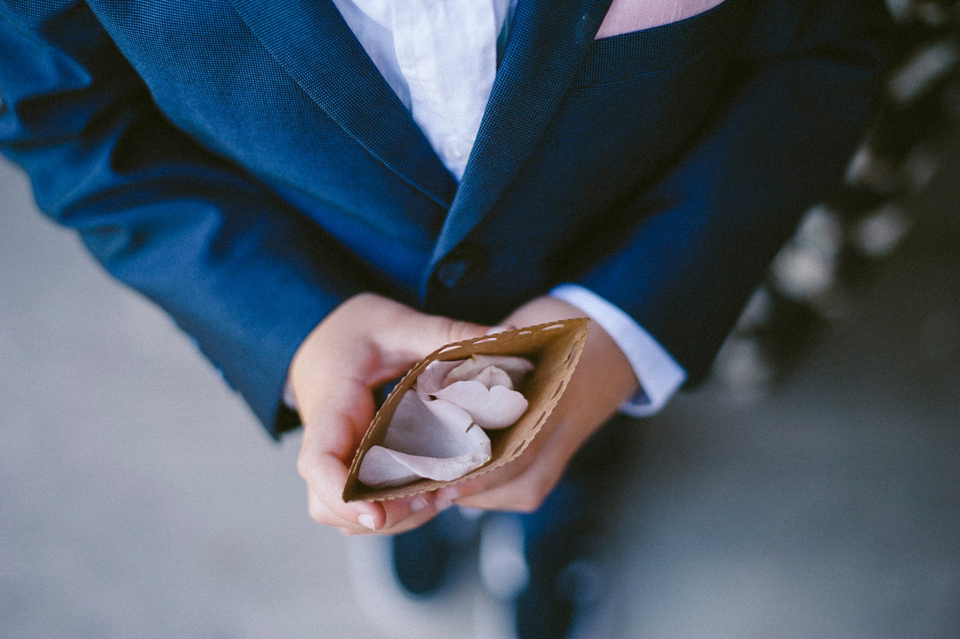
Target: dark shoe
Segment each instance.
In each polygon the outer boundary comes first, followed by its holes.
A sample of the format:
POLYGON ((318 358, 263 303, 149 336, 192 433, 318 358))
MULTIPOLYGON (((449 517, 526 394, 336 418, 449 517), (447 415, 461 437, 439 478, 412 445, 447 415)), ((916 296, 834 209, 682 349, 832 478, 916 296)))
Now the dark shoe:
POLYGON ((427 596, 438 590, 445 578, 449 559, 449 547, 439 539, 432 521, 416 529, 396 535, 392 539, 392 554, 394 573, 399 584, 407 593, 416 596, 427 596))
POLYGON ((606 636, 600 629, 609 619, 603 587, 604 580, 600 562, 594 560, 596 525, 583 501, 588 493, 575 487, 574 482, 562 482, 535 513, 528 515, 497 513, 487 518, 483 524, 479 547, 479 570, 486 589, 496 598, 512 604, 514 612, 514 629, 517 639, 574 639, 580 637, 596 638, 606 636))
POLYGON ((513 551, 487 552, 485 539, 481 538, 481 561, 486 556, 501 556, 500 564, 509 567, 510 578, 497 577, 495 569, 485 569, 481 562, 481 573, 489 591, 502 599, 510 584, 517 584, 511 597, 514 608, 514 627, 517 639, 598 639, 611 636, 613 604, 605 588, 607 563, 600 560, 602 523, 605 513, 618 504, 618 491, 625 471, 638 456, 638 424, 631 418, 616 416, 581 448, 560 482, 535 513, 514 516, 522 531, 522 545, 516 542, 517 535, 500 535, 506 540, 512 539, 513 551), (520 554, 526 562, 522 569, 515 567, 516 561, 508 558, 520 554))
POLYGON ((525 552, 530 576, 528 584, 515 598, 517 639, 572 639, 574 630, 585 622, 585 617, 593 612, 602 595, 602 583, 600 564, 595 558, 599 525, 591 489, 581 482, 563 480, 536 513, 522 516, 525 534, 525 552))
POLYGON ((583 558, 573 561, 549 576, 532 577, 528 586, 517 597, 515 603, 515 626, 517 639, 599 639, 610 636, 611 605, 605 589, 603 572, 599 561, 583 558))
POLYGON ((474 514, 455 507, 441 513, 425 524, 415 529, 394 536, 391 542, 393 570, 398 583, 408 594, 418 597, 425 597, 436 593, 446 581, 452 557, 456 554, 467 551, 476 538, 478 519, 474 514))

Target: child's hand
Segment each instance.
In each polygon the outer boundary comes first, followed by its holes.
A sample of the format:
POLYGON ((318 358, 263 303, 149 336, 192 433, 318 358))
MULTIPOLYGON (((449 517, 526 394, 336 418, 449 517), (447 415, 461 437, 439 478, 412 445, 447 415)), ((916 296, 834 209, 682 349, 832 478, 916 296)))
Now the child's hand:
MULTIPOLYGON (((291 364, 290 379, 303 425, 303 439, 297 467, 307 484, 310 515, 320 523, 336 526, 349 533, 374 531, 392 534, 418 526, 437 513, 436 495, 428 494, 383 502, 343 502, 342 495, 350 462, 375 412, 374 389, 386 382, 401 376, 416 362, 445 344, 487 334, 486 327, 423 314, 396 302, 373 294, 361 294, 349 299, 338 307, 315 328, 299 348, 291 364)), ((450 503, 441 501, 440 508, 450 503)))
MULTIPOLYGON (((491 510, 533 511, 539 506, 559 480, 570 460, 591 435, 610 418, 622 402, 637 391, 638 382, 632 368, 619 348, 601 327, 593 323, 573 377, 558 404, 541 430, 518 459, 503 467, 439 492, 444 499, 453 499, 460 505, 491 510)), ((503 325, 525 326, 584 315, 576 307, 551 297, 542 297, 529 302, 504 320, 503 325)))

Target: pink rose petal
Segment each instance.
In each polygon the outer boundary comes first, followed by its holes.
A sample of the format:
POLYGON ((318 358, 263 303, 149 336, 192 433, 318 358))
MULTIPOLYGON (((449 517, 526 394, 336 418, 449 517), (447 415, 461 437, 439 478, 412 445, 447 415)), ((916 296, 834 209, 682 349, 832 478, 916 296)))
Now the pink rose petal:
POLYGON ((406 392, 398 404, 381 445, 371 447, 365 455, 359 470, 359 481, 376 488, 402 485, 422 477, 445 481, 457 479, 488 462, 491 457, 491 442, 484 429, 499 429, 513 425, 527 409, 529 403, 524 396, 513 389, 533 367, 532 363, 520 357, 475 355, 468 359, 456 361, 434 361, 427 366, 417 379, 415 388, 406 392))
POLYGON ((423 370, 417 378, 416 385, 417 391, 423 396, 429 396, 445 386, 445 379, 450 371, 458 367, 464 360, 455 360, 453 361, 433 361, 423 370))
POLYGON ((510 378, 514 387, 521 381, 523 377, 534 368, 533 364, 524 358, 513 356, 500 356, 474 355, 465 360, 461 364, 449 372, 446 379, 447 384, 457 381, 473 379, 478 372, 490 366, 494 366, 503 370, 510 378))
POLYGON ((489 389, 479 381, 457 381, 434 394, 439 400, 446 400, 464 409, 478 426, 485 429, 498 429, 510 426, 516 422, 527 409, 528 402, 521 393, 502 386, 494 386, 489 389))
POLYGON ((360 481, 371 487, 379 487, 403 485, 420 477, 442 480, 456 479, 489 461, 491 454, 490 440, 485 432, 475 425, 470 415, 461 407, 442 399, 423 402, 416 392, 408 391, 398 404, 382 445, 371 447, 364 456, 358 475, 360 481))

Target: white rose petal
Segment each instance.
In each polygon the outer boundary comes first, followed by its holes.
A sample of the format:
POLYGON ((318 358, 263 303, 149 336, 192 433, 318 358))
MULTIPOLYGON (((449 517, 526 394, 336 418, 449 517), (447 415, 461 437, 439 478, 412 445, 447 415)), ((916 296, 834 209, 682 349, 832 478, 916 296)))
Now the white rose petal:
POLYGON ((441 399, 423 402, 416 392, 408 391, 398 404, 382 445, 371 447, 364 457, 359 470, 359 480, 368 486, 375 487, 402 485, 420 477, 442 480, 455 479, 486 463, 491 457, 490 439, 483 430, 475 426, 472 418, 463 408, 441 399))
POLYGON ((497 386, 501 386, 511 390, 515 388, 513 381, 507 373, 502 368, 495 366, 488 366, 477 372, 472 379, 483 384, 488 389, 497 386))
POLYGON ((523 395, 502 385, 497 385, 488 389, 482 382, 472 380, 455 382, 435 393, 438 400, 446 400, 464 409, 478 426, 485 429, 499 429, 509 427, 521 417, 528 407, 528 402, 523 395))
POLYGON ((456 368, 461 364, 463 360, 456 360, 452 361, 434 361, 427 365, 417 378, 416 385, 417 391, 426 399, 431 395, 445 386, 445 380, 450 371, 456 368))
POLYGON ((369 448, 361 462, 358 479, 363 483, 374 488, 404 485, 421 477, 443 481, 457 479, 488 462, 492 456, 490 438, 483 429, 501 429, 513 425, 527 409, 528 401, 520 392, 513 390, 533 367, 532 363, 520 357, 475 355, 465 360, 431 362, 418 376, 415 387, 405 393, 398 403, 382 444, 369 448))
MULTIPOLYGON (((376 488, 404 485, 420 478, 426 478, 443 481, 448 481, 457 479, 488 462, 491 458, 490 443, 488 438, 485 445, 462 455, 450 458, 439 458, 407 454, 375 445, 369 449, 361 465, 358 478, 366 485, 376 488)), ((483 431, 475 426, 472 430, 483 431)))
POLYGON ((510 378, 512 382, 511 388, 515 387, 521 381, 524 376, 534 368, 533 364, 524 358, 513 356, 499 356, 473 355, 448 373, 446 380, 447 384, 459 381, 474 379, 479 372, 488 367, 493 366, 503 370, 510 378))

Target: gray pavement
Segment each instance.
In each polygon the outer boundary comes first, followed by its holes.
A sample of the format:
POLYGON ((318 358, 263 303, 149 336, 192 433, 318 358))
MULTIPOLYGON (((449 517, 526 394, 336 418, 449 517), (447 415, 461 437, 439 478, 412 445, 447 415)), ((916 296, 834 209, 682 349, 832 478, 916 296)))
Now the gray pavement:
MULTIPOLYGON (((481 627, 495 637, 498 609, 473 586, 473 566, 463 565, 458 585, 430 604, 416 606, 350 577, 353 565, 376 563, 376 543, 351 541, 311 523, 306 513, 304 491, 295 469, 297 435, 276 446, 164 315, 105 277, 72 235, 37 215, 20 171, 0 160, 0 638, 297 638, 462 637, 481 627)), ((829 638, 960 637, 960 191, 952 173, 943 177, 921 204, 924 214, 904 249, 857 292, 853 314, 823 340, 789 381, 766 397, 743 403, 715 385, 679 398, 645 426, 643 451, 611 521, 616 638, 820 637, 829 638)))

